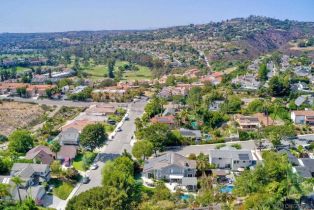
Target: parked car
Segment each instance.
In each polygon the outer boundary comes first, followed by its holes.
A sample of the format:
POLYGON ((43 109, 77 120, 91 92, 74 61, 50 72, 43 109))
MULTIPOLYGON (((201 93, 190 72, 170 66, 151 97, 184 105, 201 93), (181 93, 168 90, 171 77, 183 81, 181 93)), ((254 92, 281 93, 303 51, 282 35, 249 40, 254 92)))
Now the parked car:
POLYGON ((121 132, 122 131, 121 127, 118 127, 117 130, 117 132, 121 132))
POLYGON ((95 163, 91 165, 90 169, 92 170, 96 170, 98 167, 99 166, 95 163))
POLYGON ((116 121, 112 120, 108 120, 107 122, 109 123, 107 124, 114 125, 116 124, 116 121))
POLYGON ((87 176, 84 176, 82 180, 83 185, 84 184, 87 184, 90 180, 91 179, 87 176))

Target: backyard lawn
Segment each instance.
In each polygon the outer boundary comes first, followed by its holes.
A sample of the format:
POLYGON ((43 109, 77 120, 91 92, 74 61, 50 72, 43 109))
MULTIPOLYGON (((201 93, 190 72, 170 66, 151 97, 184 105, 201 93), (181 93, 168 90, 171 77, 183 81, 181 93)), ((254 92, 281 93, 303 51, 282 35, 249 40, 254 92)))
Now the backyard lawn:
POLYGON ((57 179, 51 179, 48 183, 54 185, 53 194, 63 200, 66 200, 67 198, 70 194, 74 188, 73 185, 67 182, 62 181, 57 179))

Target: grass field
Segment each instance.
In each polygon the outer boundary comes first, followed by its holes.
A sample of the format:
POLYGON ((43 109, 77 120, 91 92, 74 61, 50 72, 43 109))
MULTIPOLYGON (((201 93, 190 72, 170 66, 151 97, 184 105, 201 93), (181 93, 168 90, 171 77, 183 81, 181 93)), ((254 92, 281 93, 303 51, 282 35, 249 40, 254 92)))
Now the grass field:
MULTIPOLYGON (((123 80, 132 81, 137 80, 150 79, 152 75, 150 69, 147 67, 136 65, 139 69, 138 71, 128 71, 123 74, 123 80)), ((107 65, 93 65, 91 62, 91 66, 87 68, 83 69, 83 72, 87 73, 91 79, 96 80, 101 79, 107 77, 108 72, 108 68, 107 65)), ((129 63, 125 61, 117 61, 115 65, 115 71, 117 71, 119 67, 123 65, 129 63)))
POLYGON ((139 70, 137 71, 129 71, 124 73, 123 76, 123 80, 131 81, 138 80, 150 79, 152 77, 152 73, 148 67, 141 66, 137 65, 139 68, 139 70))
POLYGON ((62 181, 57 179, 51 179, 49 183, 50 184, 54 185, 53 194, 63 200, 66 200, 74 188, 73 185, 67 182, 62 181))
POLYGON ((21 67, 19 66, 16 68, 17 72, 22 72, 27 71, 32 69, 25 67, 21 67))

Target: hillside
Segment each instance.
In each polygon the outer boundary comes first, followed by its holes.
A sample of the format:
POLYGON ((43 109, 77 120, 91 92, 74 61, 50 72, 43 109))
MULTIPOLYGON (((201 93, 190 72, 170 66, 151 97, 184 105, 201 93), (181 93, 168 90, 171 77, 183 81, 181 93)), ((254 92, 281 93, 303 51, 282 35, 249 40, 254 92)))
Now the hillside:
MULTIPOLYGON (((180 26, 152 30, 132 31, 87 31, 52 33, 24 34, 0 34, 0 48, 2 53, 23 52, 44 51, 47 49, 72 48, 88 48, 89 51, 100 52, 106 50, 110 52, 118 50, 128 50, 138 53, 144 53, 151 56, 158 57, 166 63, 171 63, 172 65, 187 66, 203 63, 202 55, 203 51, 210 61, 215 60, 229 60, 250 59, 262 54, 276 50, 280 50, 285 53, 290 54, 300 54, 302 52, 289 48, 289 42, 304 38, 314 36, 314 22, 302 22, 286 20, 280 20, 264 17, 251 16, 247 18, 237 18, 220 22, 213 22, 208 24, 180 26)), ((312 50, 308 53, 314 57, 312 50)))

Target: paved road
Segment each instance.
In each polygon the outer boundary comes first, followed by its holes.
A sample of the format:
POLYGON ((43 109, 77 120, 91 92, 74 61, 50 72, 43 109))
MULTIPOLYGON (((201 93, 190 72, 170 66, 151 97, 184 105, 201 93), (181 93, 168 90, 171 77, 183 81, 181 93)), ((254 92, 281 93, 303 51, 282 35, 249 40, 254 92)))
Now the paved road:
MULTIPOLYGON (((93 104, 104 104, 100 102, 82 102, 78 101, 62 100, 41 99, 26 98, 14 97, 6 97, 0 96, 0 99, 10 99, 18 102, 35 103, 42 105, 43 104, 51 106, 59 106, 78 107, 88 107, 93 104)), ((128 103, 111 103, 109 104, 120 106, 127 107, 128 103)), ((108 104, 107 102, 106 104, 108 104)))
MULTIPOLYGON (((201 153, 208 154, 208 150, 213 149, 215 149, 218 144, 209 144, 205 145, 193 145, 181 147, 173 148, 172 148, 169 150, 174 151, 184 156, 188 156, 189 154, 193 153, 197 155, 201 153)), ((236 144, 234 143, 240 144, 243 150, 256 150, 257 148, 255 144, 256 141, 254 140, 251 140, 247 141, 237 141, 224 143, 228 146, 229 145, 236 144)), ((270 148, 271 144, 267 142, 266 142, 265 141, 264 145, 268 145, 270 148)))
POLYGON ((116 158, 118 156, 125 150, 131 153, 131 138, 134 134, 135 130, 135 119, 143 114, 145 106, 147 102, 146 100, 141 100, 137 102, 129 104, 129 120, 124 122, 121 127, 122 131, 116 133, 114 139, 110 140, 107 145, 100 149, 100 158, 97 162, 98 166, 99 166, 97 170, 93 170, 87 173, 90 178, 90 183, 81 185, 76 194, 77 195, 81 193, 94 187, 101 186, 101 170, 107 160, 116 158))

